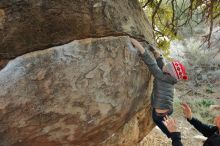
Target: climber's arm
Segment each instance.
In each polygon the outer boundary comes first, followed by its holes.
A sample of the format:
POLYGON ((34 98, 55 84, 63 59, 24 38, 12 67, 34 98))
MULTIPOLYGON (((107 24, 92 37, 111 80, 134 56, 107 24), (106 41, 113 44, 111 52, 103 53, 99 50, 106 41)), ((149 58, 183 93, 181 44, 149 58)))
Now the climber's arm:
POLYGON ((159 53, 161 52, 154 50, 156 51, 153 51, 154 56, 156 60, 157 64, 161 70, 162 70, 165 63, 164 60, 163 56, 159 53))
POLYGON ((153 54, 156 60, 157 64, 162 71, 164 65, 165 64, 164 59, 162 55, 158 50, 158 48, 157 48, 152 44, 148 44, 148 48, 153 54))
MULTIPOLYGON (((144 49, 142 45, 136 40, 135 39, 131 39, 131 41, 135 48, 136 48, 140 51, 141 55, 140 55, 145 63, 148 67, 148 68, 154 77, 160 80, 172 83, 176 83, 177 81, 173 77, 169 75, 165 75, 162 70, 158 65, 154 57, 151 56, 149 52, 151 46, 147 46, 149 47, 148 49, 144 49)), ((162 63, 161 68, 163 65, 162 63)))
POLYGON ((148 67, 151 72, 154 76, 156 78, 158 78, 163 79, 164 75, 162 71, 157 64, 156 60, 151 56, 150 55, 149 51, 143 48, 143 46, 136 40, 131 38, 131 41, 135 48, 136 48, 140 51, 141 55, 142 58, 145 63, 148 67))

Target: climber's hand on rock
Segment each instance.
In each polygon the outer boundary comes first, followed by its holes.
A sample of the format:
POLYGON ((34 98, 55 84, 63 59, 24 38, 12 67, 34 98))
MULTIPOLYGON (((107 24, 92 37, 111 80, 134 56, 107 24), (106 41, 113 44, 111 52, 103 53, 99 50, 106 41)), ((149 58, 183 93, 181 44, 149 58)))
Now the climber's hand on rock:
POLYGON ((155 50, 153 52, 154 56, 156 59, 160 57, 161 55, 159 51, 155 50))
POLYGON ((160 57, 161 55, 161 54, 156 48, 153 44, 148 44, 148 48, 154 55, 154 56, 156 59, 160 57))
POLYGON ((141 44, 140 45, 140 41, 139 43, 136 39, 130 38, 131 41, 134 47, 138 49, 141 53, 142 54, 144 54, 145 50, 141 44))
POLYGON ((177 128, 176 121, 174 119, 167 116, 165 117, 164 118, 163 124, 164 122, 164 124, 167 128, 170 133, 177 132, 177 128))
POLYGON ((185 118, 189 119, 190 121, 192 118, 192 113, 191 109, 188 104, 184 103, 182 103, 182 107, 185 118))

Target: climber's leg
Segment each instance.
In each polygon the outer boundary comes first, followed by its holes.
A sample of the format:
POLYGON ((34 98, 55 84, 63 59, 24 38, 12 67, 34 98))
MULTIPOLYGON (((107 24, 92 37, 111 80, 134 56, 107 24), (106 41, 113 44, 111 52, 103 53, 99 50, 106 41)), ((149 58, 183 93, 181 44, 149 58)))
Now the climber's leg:
POLYGON ((167 135, 168 138, 170 138, 170 133, 166 127, 163 123, 164 119, 164 118, 167 114, 168 116, 172 114, 172 111, 170 111, 166 113, 158 113, 154 110, 156 109, 153 109, 152 114, 153 121, 154 121, 157 126, 161 129, 163 133, 167 135))

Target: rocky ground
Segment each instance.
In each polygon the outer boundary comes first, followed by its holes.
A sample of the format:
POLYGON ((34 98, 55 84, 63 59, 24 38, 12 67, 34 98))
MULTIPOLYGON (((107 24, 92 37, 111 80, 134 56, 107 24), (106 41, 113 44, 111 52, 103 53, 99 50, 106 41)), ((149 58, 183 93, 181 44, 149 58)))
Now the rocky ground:
MULTIPOLYGON (((214 93, 210 94, 210 93, 205 92, 205 86, 201 87, 198 91, 197 89, 197 94, 190 94, 187 89, 186 85, 179 85, 177 88, 176 93, 176 97, 180 97, 181 98, 176 98, 174 106, 174 112, 172 116, 177 122, 179 131, 181 131, 182 139, 184 146, 202 146, 203 141, 205 137, 204 137, 194 128, 189 124, 183 116, 182 110, 181 109, 180 102, 182 101, 186 102, 194 99, 194 100, 199 98, 204 99, 202 98, 213 101, 216 105, 220 105, 220 84, 217 82, 215 85, 214 93)), ((145 137, 141 143, 140 142, 139 146, 171 146, 171 140, 166 137, 157 126, 150 132, 147 137, 145 137)), ((206 112, 210 113, 219 114, 219 110, 217 111, 211 111, 210 106, 203 110, 207 110, 206 112)), ((195 112, 194 116, 199 116, 199 114, 195 112)), ((202 119, 207 122, 212 123, 206 119, 202 119)), ((211 116, 211 114, 207 116, 211 116)))

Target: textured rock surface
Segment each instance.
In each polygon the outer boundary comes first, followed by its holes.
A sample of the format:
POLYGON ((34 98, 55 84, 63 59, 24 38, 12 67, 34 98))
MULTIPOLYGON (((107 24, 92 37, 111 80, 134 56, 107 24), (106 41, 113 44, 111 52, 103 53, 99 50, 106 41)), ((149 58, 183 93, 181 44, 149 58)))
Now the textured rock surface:
POLYGON ((107 37, 95 39, 85 39, 45 50, 33 52, 19 57, 9 63, 0 73, 0 145, 12 145, 16 146, 21 145, 33 146, 40 145, 44 146, 95 145, 132 145, 142 139, 152 128, 152 122, 149 114, 151 85, 150 75, 144 64, 129 46, 128 37, 107 37))
POLYGON ((152 129, 153 125, 150 116, 150 100, 149 96, 152 89, 151 75, 132 49, 127 37, 122 37, 122 35, 129 35, 133 37, 143 39, 152 42, 152 31, 148 21, 139 5, 137 0, 88 0, 0 0, 0 124, 0 145, 29 146, 73 146, 83 145, 81 146, 118 145, 132 146, 141 140, 152 129), (2 69, 11 58, 15 58, 3 69, 2 69), (47 48, 57 46, 49 49, 47 48))
POLYGON ((145 38, 152 42, 152 30, 137 0, 61 0, 0 0, 0 59, 3 58, 10 59, 25 53, 37 50, 47 49, 49 47, 64 44, 73 40, 91 37, 114 36, 129 34, 137 38, 145 38))

